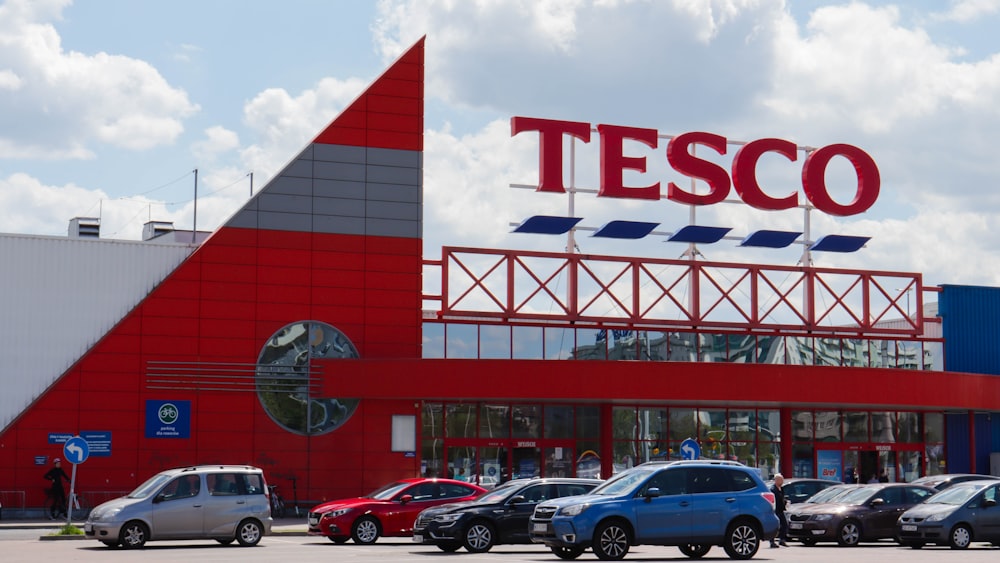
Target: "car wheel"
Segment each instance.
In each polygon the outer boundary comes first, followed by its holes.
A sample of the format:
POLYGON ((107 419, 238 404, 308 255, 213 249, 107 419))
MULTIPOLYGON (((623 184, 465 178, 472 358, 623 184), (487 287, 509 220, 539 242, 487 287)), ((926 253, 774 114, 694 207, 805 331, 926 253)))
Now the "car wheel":
POLYGON ((585 548, 575 547, 571 547, 551 546, 550 549, 558 558, 565 560, 573 560, 579 557, 585 550, 585 548))
POLYGON ((613 520, 600 523, 595 530, 592 548, 596 556, 602 560, 622 560, 628 552, 629 548, 629 534, 626 528, 618 521, 613 520))
POLYGON ((352 538, 355 543, 362 544, 372 544, 376 542, 380 535, 380 526, 377 520, 370 516, 364 516, 356 520, 352 528, 352 538))
POLYGON ((231 544, 234 540, 234 538, 216 538, 216 541, 222 545, 227 545, 231 544))
POLYGON ((811 538, 804 538, 800 540, 804 545, 810 547, 814 546, 819 542, 815 539, 811 538))
POLYGON ((723 546, 727 554, 731 559, 742 560, 749 559, 753 557, 759 549, 761 538, 761 532, 753 522, 745 521, 737 521, 729 526, 723 546))
POLYGON ((261 523, 253 519, 247 519, 240 523, 237 529, 236 540, 240 545, 245 547, 254 546, 258 544, 263 536, 263 529, 261 523))
POLYGON ((462 547, 462 543, 455 542, 453 543, 448 543, 436 544, 438 548, 442 551, 448 553, 452 553, 456 551, 462 547))
POLYGON ((678 546, 681 552, 688 557, 694 559, 701 558, 709 552, 712 546, 705 544, 683 544, 678 546))
POLYGON ((121 529, 119 539, 119 543, 126 549, 141 549, 149 538, 149 529, 142 521, 128 521, 121 529))
POLYGON ((492 525, 485 521, 479 520, 471 523, 465 531, 464 542, 464 546, 466 550, 472 553, 484 553, 490 550, 494 543, 495 531, 492 525))
POLYGON ((350 538, 342 536, 327 536, 329 540, 336 544, 342 544, 346 543, 349 538, 350 540, 350 538))
POLYGON ((838 526, 837 535, 837 541, 840 546, 856 546, 860 542, 861 536, 861 529, 859 523, 854 520, 846 520, 838 526))
POLYGON ((966 549, 972 541, 972 531, 967 525, 958 525, 952 529, 949 536, 949 544, 952 549, 966 549))

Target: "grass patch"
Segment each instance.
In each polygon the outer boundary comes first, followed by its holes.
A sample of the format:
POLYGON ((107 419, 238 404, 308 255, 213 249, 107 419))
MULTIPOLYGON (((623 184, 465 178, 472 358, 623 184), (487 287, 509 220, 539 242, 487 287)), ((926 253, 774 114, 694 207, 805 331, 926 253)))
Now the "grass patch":
POLYGON ((56 532, 51 535, 84 535, 83 530, 76 526, 72 524, 65 524, 56 532))

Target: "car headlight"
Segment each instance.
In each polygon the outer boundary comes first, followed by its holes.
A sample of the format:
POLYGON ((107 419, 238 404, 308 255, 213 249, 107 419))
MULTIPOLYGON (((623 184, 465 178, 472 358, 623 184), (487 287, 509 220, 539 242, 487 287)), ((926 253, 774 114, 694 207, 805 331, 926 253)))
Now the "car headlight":
POLYGON ((566 516, 574 516, 578 515, 584 511, 590 506, 586 502, 581 504, 576 504, 565 507, 559 510, 559 514, 566 516))
POLYGON ((95 511, 91 515, 91 519, 94 521, 110 521, 122 511, 122 507, 117 507, 111 509, 99 511, 95 511))
POLYGON ((443 523, 452 523, 458 520, 462 516, 461 513, 451 513, 435 516, 434 519, 435 521, 443 523))
POLYGON ((826 521, 831 519, 833 515, 829 514, 817 514, 812 517, 813 520, 818 521, 826 521))
POLYGON ((346 514, 352 510, 351 508, 342 508, 326 512, 323 515, 324 518, 335 518, 346 514))
POLYGON ((927 522, 935 522, 943 520, 949 516, 949 513, 936 513, 928 516, 925 520, 927 522))

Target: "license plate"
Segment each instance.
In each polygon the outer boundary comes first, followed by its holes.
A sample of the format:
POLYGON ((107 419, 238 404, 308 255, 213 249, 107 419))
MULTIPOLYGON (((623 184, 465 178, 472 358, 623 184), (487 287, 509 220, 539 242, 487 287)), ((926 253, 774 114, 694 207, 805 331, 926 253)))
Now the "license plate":
POLYGON ((534 523, 533 526, 532 531, 538 533, 542 533, 546 532, 548 528, 547 524, 543 523, 534 523))
POLYGON ((418 534, 414 534, 413 537, 413 542, 418 543, 422 543, 423 539, 422 535, 418 534))
POLYGON ((803 527, 804 526, 800 523, 789 523, 788 525, 789 529, 802 529, 803 527))
POLYGON ((914 525, 902 525, 902 531, 916 531, 918 526, 914 525))

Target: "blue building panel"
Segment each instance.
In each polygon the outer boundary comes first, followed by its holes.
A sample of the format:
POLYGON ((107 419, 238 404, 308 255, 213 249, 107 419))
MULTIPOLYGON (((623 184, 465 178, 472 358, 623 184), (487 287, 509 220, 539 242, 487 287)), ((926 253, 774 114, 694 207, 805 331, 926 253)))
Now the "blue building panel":
POLYGON ((1000 356, 996 352, 1000 337, 1000 288, 969 286, 943 285, 938 299, 939 307, 939 314, 942 318, 942 332, 944 339, 945 371, 1000 375, 1000 356))

